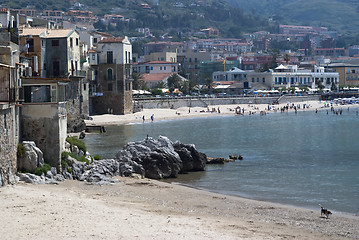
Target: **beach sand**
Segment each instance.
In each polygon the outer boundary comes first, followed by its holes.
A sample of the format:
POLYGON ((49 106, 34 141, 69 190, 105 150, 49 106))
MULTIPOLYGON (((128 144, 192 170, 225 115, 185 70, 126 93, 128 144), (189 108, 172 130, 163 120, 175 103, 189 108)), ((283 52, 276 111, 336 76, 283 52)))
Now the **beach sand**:
MULTIPOLYGON (((0 188, 0 214, 1 224, 0 233, 1 239, 154 239, 158 240, 168 239, 272 239, 359 239, 359 216, 334 212, 328 219, 320 216, 320 208, 313 210, 213 193, 179 185, 154 180, 125 178, 118 177, 119 182, 112 185, 89 185, 84 182, 68 181, 55 185, 35 185, 20 183, 14 186, 7 186, 0 188)), ((111 115, 94 116, 92 120, 86 121, 88 125, 115 125, 133 123, 142 123, 142 116, 145 115, 145 121, 150 121, 150 116, 154 113, 154 121, 176 119, 187 117, 205 117, 217 115, 220 113, 200 113, 206 108, 191 108, 190 114, 187 107, 178 109, 146 109, 142 112, 123 116, 111 115)), ((222 115, 236 114, 232 111, 237 105, 223 105, 219 106, 210 106, 210 109, 219 107, 222 115)), ((260 111, 266 109, 267 105, 247 105, 240 105, 245 108, 247 114, 251 111, 260 111)), ((312 106, 309 110, 321 109, 324 103, 316 102, 306 102, 312 106)), ((342 106, 344 110, 348 106, 342 106)))
POLYGON ((311 210, 223 195, 199 190, 179 185, 154 180, 125 178, 119 178, 119 182, 112 185, 89 185, 83 182, 73 181, 67 181, 58 185, 34 185, 22 183, 15 186, 7 186, 0 188, 0 214, 1 224, 0 233, 1 239, 154 239, 158 240, 165 239, 169 240, 188 239, 315 239, 359 239, 359 217, 335 213, 328 219, 320 216, 320 207, 316 210, 311 210))
MULTIPOLYGON (((143 115, 145 118, 145 122, 150 122, 152 113, 154 116, 154 121, 169 120, 187 118, 208 117, 222 115, 235 115, 235 108, 238 106, 245 109, 244 115, 248 115, 250 111, 251 113, 260 114, 260 111, 264 111, 268 114, 274 113, 275 110, 267 111, 268 105, 266 104, 238 104, 234 105, 214 105, 207 108, 201 107, 192 107, 194 108, 183 107, 176 109, 143 109, 143 111, 131 114, 123 115, 116 115, 108 114, 91 116, 94 120, 85 120, 87 126, 96 125, 116 125, 136 123, 143 123, 143 115), (216 112, 208 112, 207 109, 211 110, 215 108, 216 112), (217 112, 219 108, 220 113, 217 112)), ((308 101, 295 103, 295 105, 300 104, 301 108, 297 111, 311 111, 327 109, 330 110, 330 107, 324 108, 324 102, 314 101, 308 101), (311 107, 309 108, 303 109, 303 103, 311 107)), ((349 107, 358 107, 358 105, 341 106, 339 105, 334 108, 337 109, 346 109, 349 107)), ((280 104, 278 105, 270 105, 277 109, 278 113, 280 108, 288 104, 280 104)), ((292 108, 290 111, 294 111, 292 108)))

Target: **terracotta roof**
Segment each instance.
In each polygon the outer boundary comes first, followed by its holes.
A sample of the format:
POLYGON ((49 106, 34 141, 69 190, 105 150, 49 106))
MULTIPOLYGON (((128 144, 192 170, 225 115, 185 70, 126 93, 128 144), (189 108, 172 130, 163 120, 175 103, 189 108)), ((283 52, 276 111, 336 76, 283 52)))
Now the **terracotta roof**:
POLYGON ((125 38, 123 37, 107 37, 109 38, 105 38, 98 42, 101 43, 122 43, 125 38))
POLYGON ((9 10, 6 8, 0 8, 0 12, 7 12, 9 10))
POLYGON ((162 81, 172 75, 174 73, 154 73, 150 74, 142 74, 142 77, 145 82, 149 82, 162 81))
POLYGON ((94 53, 96 53, 96 51, 92 49, 90 49, 89 52, 94 53))

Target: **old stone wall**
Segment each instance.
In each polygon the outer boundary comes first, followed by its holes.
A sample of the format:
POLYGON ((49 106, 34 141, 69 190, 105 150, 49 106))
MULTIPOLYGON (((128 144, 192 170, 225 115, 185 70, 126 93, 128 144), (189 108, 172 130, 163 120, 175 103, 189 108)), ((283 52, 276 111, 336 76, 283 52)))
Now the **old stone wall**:
POLYGON ((44 154, 44 160, 54 167, 60 170, 61 162, 61 153, 64 149, 64 144, 67 132, 67 125, 66 108, 62 111, 57 104, 48 104, 46 105, 42 104, 40 105, 24 105, 22 111, 23 118, 21 122, 22 130, 22 136, 24 141, 34 141, 36 144, 44 154))
POLYGON ((267 98, 259 97, 245 97, 241 98, 209 98, 187 99, 170 99, 148 100, 135 100, 135 106, 143 106, 143 108, 153 109, 154 108, 171 108, 175 109, 181 107, 206 107, 209 105, 214 105, 247 104, 251 103, 254 104, 271 104, 279 98, 273 97, 265 97, 267 98))
POLYGON ((16 127, 15 118, 16 120, 15 113, 15 106, 8 106, 4 109, 4 105, 0 105, 0 186, 7 184, 11 184, 15 183, 15 175, 17 168, 17 148, 16 127))

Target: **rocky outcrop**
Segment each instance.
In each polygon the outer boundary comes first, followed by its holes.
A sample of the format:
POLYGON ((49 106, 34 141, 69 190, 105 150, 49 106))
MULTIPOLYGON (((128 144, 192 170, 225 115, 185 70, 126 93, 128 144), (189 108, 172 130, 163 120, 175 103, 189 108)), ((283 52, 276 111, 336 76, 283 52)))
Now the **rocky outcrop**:
POLYGON ((179 173, 191 171, 203 171, 205 166, 206 160, 205 154, 198 152, 193 145, 188 145, 178 142, 174 143, 164 136, 160 136, 157 140, 150 137, 142 141, 128 143, 123 149, 123 150, 117 153, 116 157, 120 162, 124 159, 128 162, 132 161, 135 162, 143 167, 145 173, 145 177, 149 178, 158 179, 176 177, 179 173))
POLYGON ((65 179, 71 179, 83 181, 94 184, 110 184, 117 181, 111 177, 117 176, 134 177, 144 177, 156 179, 175 177, 180 173, 192 171, 203 171, 207 160, 206 155, 197 151, 194 145, 188 144, 184 144, 178 141, 174 143, 164 136, 160 136, 158 139, 148 138, 142 141, 129 143, 121 150, 116 155, 114 159, 93 160, 89 154, 84 152, 73 146, 67 145, 68 154, 63 154, 62 165, 62 170, 60 174, 57 173, 55 168, 51 168, 51 170, 41 176, 28 173, 18 175, 22 181, 39 184, 42 183, 56 183, 65 179))
POLYGON ((43 154, 41 150, 37 147, 36 146, 35 142, 31 141, 25 141, 21 143, 23 147, 23 151, 18 157, 18 169, 22 170, 23 171, 33 172, 37 167, 42 167, 44 163, 43 154))

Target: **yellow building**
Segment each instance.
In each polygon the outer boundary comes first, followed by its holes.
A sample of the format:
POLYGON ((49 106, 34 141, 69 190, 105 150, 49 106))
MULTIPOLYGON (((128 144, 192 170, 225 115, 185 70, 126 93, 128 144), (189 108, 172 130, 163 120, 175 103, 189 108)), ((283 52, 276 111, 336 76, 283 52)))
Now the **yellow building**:
POLYGON ((345 86, 359 86, 359 65, 350 64, 344 63, 332 63, 334 64, 329 64, 328 67, 331 71, 340 73, 339 74, 339 85, 344 87, 345 86))

